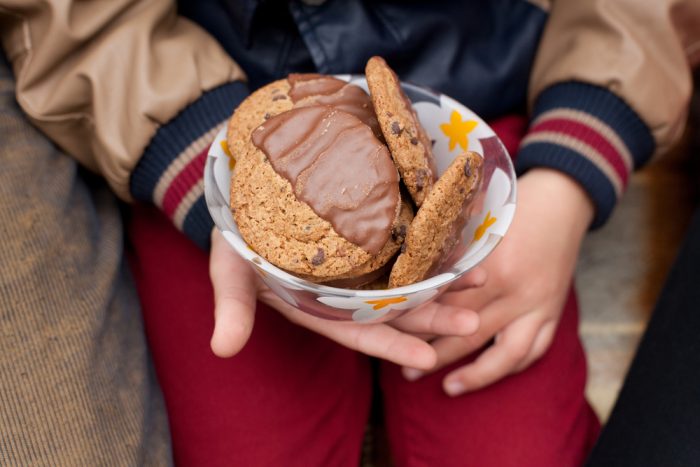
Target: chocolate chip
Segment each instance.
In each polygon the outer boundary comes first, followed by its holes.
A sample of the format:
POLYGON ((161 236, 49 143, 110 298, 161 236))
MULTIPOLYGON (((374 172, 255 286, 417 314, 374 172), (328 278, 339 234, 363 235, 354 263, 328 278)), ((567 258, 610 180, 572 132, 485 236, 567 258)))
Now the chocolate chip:
POLYGON ((399 234, 401 237, 405 237, 407 232, 407 227, 405 224, 401 224, 399 227, 399 234))
POLYGON ((464 172, 466 177, 470 178, 472 175, 472 169, 470 164, 468 160, 466 164, 465 163, 464 172))
POLYGON ((287 96, 286 95, 278 94, 279 95, 274 95, 272 99, 274 101, 282 100, 286 100, 287 98, 287 96))
POLYGON ((420 191, 421 190, 425 187, 425 182, 428 175, 428 172, 424 169, 417 169, 415 175, 415 181, 416 189, 420 191))
POLYGON ((405 243, 403 243, 400 248, 400 252, 403 253, 405 253, 407 246, 407 244, 405 243))
POLYGON ((311 262, 313 266, 318 266, 322 264, 325 260, 325 255, 324 250, 319 248, 317 254, 312 258, 311 262))
POLYGON ((416 137, 412 137, 410 140, 410 143, 413 145, 417 145, 419 141, 418 140, 416 137))
POLYGON ((269 113, 265 113, 264 118, 265 120, 269 120, 267 119, 271 118, 271 114, 269 113))
POLYGON ((393 117, 393 113, 387 111, 386 114, 386 116, 390 118, 393 117))
POLYGON ((434 147, 434 146, 436 142, 436 141, 435 139, 431 139, 431 146, 434 147))
POLYGON ((403 130, 400 126, 400 124, 396 121, 395 121, 391 123, 391 130, 392 134, 396 135, 400 135, 401 134, 403 130))
POLYGON ((402 224, 398 226, 393 228, 391 233, 394 241, 398 241, 402 242, 405 238, 407 232, 407 228, 405 224, 402 224))

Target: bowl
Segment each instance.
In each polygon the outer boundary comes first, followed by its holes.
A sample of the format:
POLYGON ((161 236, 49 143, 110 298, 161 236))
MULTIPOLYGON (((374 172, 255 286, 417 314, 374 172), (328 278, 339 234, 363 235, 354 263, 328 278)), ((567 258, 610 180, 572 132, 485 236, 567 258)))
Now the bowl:
MULTIPOLYGON (((226 145, 226 128, 217 135, 208 152, 204 176, 204 189, 207 206, 216 225, 232 248, 251 265, 268 287, 289 304, 308 313, 325 319, 361 322, 378 322, 391 320, 418 306, 433 300, 446 290, 450 283, 483 261, 496 247, 505 234, 514 216, 516 201, 516 177, 509 154, 495 133, 479 116, 452 98, 409 83, 402 83, 402 88, 411 101, 421 123, 432 140, 437 169, 441 175, 453 159, 467 149, 481 154, 484 159, 484 177, 479 191, 472 202, 470 219, 463 229, 457 249, 436 273, 428 279, 404 287, 381 290, 361 290, 337 288, 313 283, 295 276, 275 266, 256 253, 242 238, 230 210, 229 191, 232 172, 235 168, 236 154, 231 154, 226 145)), ((357 85, 367 91, 366 79, 360 75, 341 75, 336 77, 357 85)))

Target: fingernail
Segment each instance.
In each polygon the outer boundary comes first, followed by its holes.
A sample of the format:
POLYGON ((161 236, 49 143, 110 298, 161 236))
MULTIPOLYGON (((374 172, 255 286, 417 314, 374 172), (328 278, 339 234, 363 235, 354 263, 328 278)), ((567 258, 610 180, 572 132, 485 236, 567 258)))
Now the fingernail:
POLYGON ((423 376, 423 372, 419 370, 412 368, 403 368, 402 372, 404 377, 408 380, 410 381, 414 381, 423 376))
POLYGON ((465 389, 462 383, 458 381, 450 381, 445 383, 445 387, 444 388, 447 394, 451 396, 455 396, 459 395, 463 393, 465 389))

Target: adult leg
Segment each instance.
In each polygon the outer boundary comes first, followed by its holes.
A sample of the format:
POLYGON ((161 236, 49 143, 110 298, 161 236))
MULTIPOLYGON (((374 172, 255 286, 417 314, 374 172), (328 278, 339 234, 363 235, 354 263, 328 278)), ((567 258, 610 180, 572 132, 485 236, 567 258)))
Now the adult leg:
POLYGON ((277 312, 259 304, 251 338, 242 351, 230 360, 214 357, 209 346, 213 325, 213 297, 208 275, 208 255, 172 227, 166 218, 154 210, 137 205, 129 228, 133 249, 131 261, 143 307, 147 334, 169 413, 175 460, 182 465, 207 465, 357 466, 370 402, 370 375, 368 359, 329 340, 290 323, 277 312))
POLYGON ((170 462, 170 445, 163 401, 149 364, 137 298, 123 261, 122 226, 115 198, 100 182, 88 187, 73 160, 60 152, 29 124, 14 100, 14 84, 6 64, 0 59, 0 465, 163 465, 170 462))
POLYGON ((591 466, 681 466, 700 465, 700 213, 699 209, 693 218, 684 244, 667 280, 612 413, 587 463, 591 466))
POLYGON ((553 343, 545 355, 528 369, 484 389, 455 398, 448 397, 442 391, 441 382, 446 373, 466 363, 468 359, 414 382, 405 381, 396 365, 385 363, 382 369, 382 383, 387 427, 392 453, 398 466, 478 466, 559 467, 581 465, 600 428, 597 419, 584 397, 586 362, 578 334, 578 310, 573 290, 569 296, 553 343))

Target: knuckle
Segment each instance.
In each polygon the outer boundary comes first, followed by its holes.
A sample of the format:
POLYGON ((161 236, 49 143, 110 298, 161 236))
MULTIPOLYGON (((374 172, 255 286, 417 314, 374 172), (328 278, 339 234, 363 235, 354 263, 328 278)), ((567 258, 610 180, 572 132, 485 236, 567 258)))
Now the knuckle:
POLYGON ((530 342, 526 341, 522 341, 515 344, 510 347, 510 357, 512 362, 518 362, 526 357, 530 349, 530 342))

